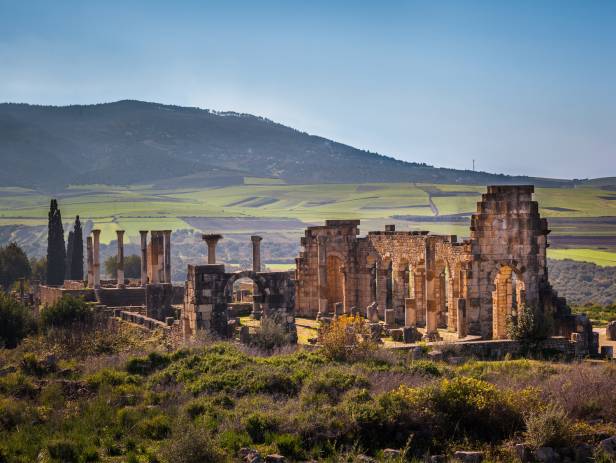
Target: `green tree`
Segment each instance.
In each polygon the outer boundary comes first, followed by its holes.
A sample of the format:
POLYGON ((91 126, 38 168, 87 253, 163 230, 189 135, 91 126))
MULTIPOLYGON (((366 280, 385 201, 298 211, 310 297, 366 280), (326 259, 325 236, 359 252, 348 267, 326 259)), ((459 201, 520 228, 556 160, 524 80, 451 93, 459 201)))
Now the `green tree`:
MULTIPOLYGON (((129 255, 124 258, 124 273, 126 278, 140 278, 141 274, 141 260, 140 256, 136 255, 129 255)), ((111 278, 115 277, 117 273, 117 260, 115 255, 114 255, 107 258, 104 262, 104 266, 106 274, 111 278)))
POLYGON ((30 264, 32 271, 31 278, 37 280, 41 283, 46 283, 47 264, 47 260, 46 256, 45 256, 38 259, 34 257, 30 259, 30 264))
POLYGON ((543 314, 530 307, 523 306, 518 311, 517 316, 511 317, 508 321, 508 333, 510 338, 518 341, 529 342, 539 341, 548 338, 549 327, 543 314))
POLYGON ((34 331, 35 327, 34 319, 29 309, 25 306, 0 290, 0 347, 12 348, 16 347, 23 338, 34 331))
POLYGON ((10 288, 15 281, 20 278, 29 278, 32 272, 31 267, 26 254, 16 243, 12 242, 7 247, 0 247, 0 286, 6 289, 10 288))
POLYGON ((57 200, 52 199, 48 216, 48 237, 47 260, 47 275, 46 282, 50 285, 62 285, 65 277, 66 253, 64 234, 60 210, 58 207, 57 200))
POLYGON ((68 279, 75 280, 83 280, 84 275, 83 270, 83 233, 79 216, 76 216, 73 231, 69 232, 69 236, 67 248, 66 274, 68 279))

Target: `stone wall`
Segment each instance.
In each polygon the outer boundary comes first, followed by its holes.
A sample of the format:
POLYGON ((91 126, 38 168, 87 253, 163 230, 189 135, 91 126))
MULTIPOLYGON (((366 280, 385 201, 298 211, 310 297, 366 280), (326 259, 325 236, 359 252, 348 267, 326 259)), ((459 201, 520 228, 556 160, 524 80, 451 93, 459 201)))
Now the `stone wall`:
POLYGON ((39 295, 40 306, 52 305, 60 299, 61 299, 63 295, 70 295, 74 297, 81 297, 88 302, 96 302, 95 294, 93 289, 66 289, 59 287, 40 285, 38 289, 39 295))

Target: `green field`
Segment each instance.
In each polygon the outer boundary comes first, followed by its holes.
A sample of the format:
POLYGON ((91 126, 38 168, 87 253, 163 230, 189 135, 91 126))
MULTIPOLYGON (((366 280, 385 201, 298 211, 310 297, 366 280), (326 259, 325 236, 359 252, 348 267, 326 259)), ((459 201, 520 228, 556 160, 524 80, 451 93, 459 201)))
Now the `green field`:
POLYGON ((556 260, 568 259, 580 261, 591 262, 601 266, 616 266, 616 252, 612 252, 593 249, 577 248, 579 249, 548 249, 548 257, 556 260))
MULTIPOLYGON (((68 222, 78 213, 84 222, 90 220, 102 231, 102 241, 108 243, 115 238, 115 229, 126 229, 129 241, 137 240, 139 229, 196 229, 201 218, 235 219, 294 219, 294 229, 279 230, 299 232, 307 223, 320 223, 327 219, 362 219, 361 232, 382 228, 385 223, 395 223, 400 230, 426 230, 441 234, 455 234, 462 238, 469 235, 468 221, 446 217, 472 214, 486 187, 474 185, 439 185, 404 183, 328 184, 293 185, 281 184, 278 179, 246 177, 243 184, 223 187, 172 189, 156 189, 151 186, 73 185, 54 195, 59 201, 64 220, 68 222)), ((616 265, 616 226, 604 217, 616 217, 616 194, 599 186, 572 188, 536 188, 536 195, 542 216, 552 219, 550 225, 552 230, 550 256, 557 259, 569 258, 594 262, 600 265, 616 265)), ((50 195, 23 188, 2 187, 0 191, 0 225, 45 225, 50 195)), ((236 229, 225 229, 226 233, 251 233, 251 224, 244 226, 238 221, 236 229)), ((278 231, 279 224, 273 221, 272 231, 278 231)))

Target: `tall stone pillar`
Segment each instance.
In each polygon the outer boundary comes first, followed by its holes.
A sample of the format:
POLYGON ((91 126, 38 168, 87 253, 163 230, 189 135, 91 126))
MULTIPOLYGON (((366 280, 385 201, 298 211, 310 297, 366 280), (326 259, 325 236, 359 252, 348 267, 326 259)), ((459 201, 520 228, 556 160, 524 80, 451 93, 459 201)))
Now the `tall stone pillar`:
POLYGON ((151 237, 149 249, 149 274, 150 284, 158 284, 164 282, 164 256, 163 235, 162 231, 151 230, 151 237))
POLYGON ((435 281, 436 277, 435 272, 434 251, 431 240, 428 238, 425 242, 425 289, 426 311, 426 338, 430 340, 434 338, 438 337, 438 308, 437 306, 439 297, 436 293, 438 287, 435 281))
POLYGON ((117 255, 116 259, 117 269, 117 280, 116 284, 118 288, 125 288, 124 267, 124 247, 123 242, 124 230, 116 230, 117 238, 117 255))
POLYGON ((86 240, 87 254, 87 288, 93 288, 94 284, 93 261, 93 248, 92 237, 88 236, 86 240))
POLYGON ((425 271, 423 267, 419 267, 413 272, 414 284, 414 292, 416 303, 416 320, 419 325, 425 325, 425 317, 427 310, 426 306, 425 287, 425 271))
MULTIPOLYGON (((252 267, 254 272, 257 273, 261 271, 261 265, 260 244, 262 237, 254 235, 251 236, 252 246, 252 267)), ((260 301, 261 301, 261 295, 259 292, 259 288, 257 284, 253 282, 253 310, 252 317, 259 320, 262 313, 260 301)))
POLYGON ((457 327, 457 335, 459 339, 465 338, 467 334, 466 317, 466 300, 462 298, 458 298, 456 301, 456 309, 457 315, 456 319, 457 327))
POLYGON ((416 299, 412 298, 405 298, 405 316, 404 327, 415 327, 417 324, 417 312, 416 299))
POLYGON ((140 235, 141 259, 141 284, 144 288, 146 286, 148 278, 147 253, 147 239, 148 231, 146 230, 139 231, 140 235))
POLYGON ((317 248, 318 268, 318 280, 317 287, 319 308, 318 306, 319 314, 324 315, 327 311, 327 303, 328 305, 327 296, 327 254, 326 243, 327 237, 325 236, 318 236, 317 239, 318 250, 317 248))
POLYGON ((163 263, 163 277, 164 283, 171 283, 171 230, 163 230, 163 250, 164 254, 163 263))
POLYGON ((254 235, 255 236, 251 236, 252 246, 252 252, 253 272, 261 272, 261 263, 260 244, 262 237, 254 235))
POLYGON ((100 236, 101 230, 97 229, 92 230, 93 240, 93 284, 94 288, 100 288, 100 236))
POLYGON ((217 242, 224 237, 219 234, 206 234, 202 235, 202 240, 206 241, 208 249, 208 264, 216 264, 216 250, 217 242))

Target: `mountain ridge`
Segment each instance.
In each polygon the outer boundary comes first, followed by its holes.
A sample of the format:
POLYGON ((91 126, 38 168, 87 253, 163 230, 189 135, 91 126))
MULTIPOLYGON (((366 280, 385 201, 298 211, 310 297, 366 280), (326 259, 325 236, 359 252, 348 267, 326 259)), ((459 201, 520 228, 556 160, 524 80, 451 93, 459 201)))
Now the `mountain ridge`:
POLYGON ((168 187, 183 186, 213 186, 240 183, 245 176, 281 178, 288 183, 354 183, 396 181, 472 184, 501 183, 533 183, 548 186, 572 186, 571 180, 535 178, 435 167, 422 162, 409 162, 354 147, 295 129, 262 117, 249 114, 130 100, 121 100, 116 102, 85 105, 50 106, 21 103, 0 103, 0 161, 5 168, 0 171, 0 182, 4 185, 26 186, 50 189, 61 188, 70 183, 134 184, 153 183, 168 187))

